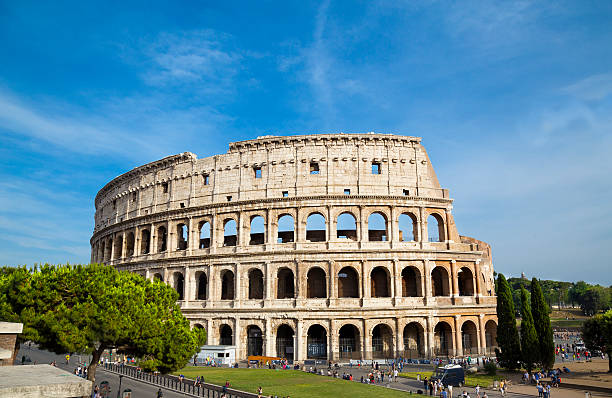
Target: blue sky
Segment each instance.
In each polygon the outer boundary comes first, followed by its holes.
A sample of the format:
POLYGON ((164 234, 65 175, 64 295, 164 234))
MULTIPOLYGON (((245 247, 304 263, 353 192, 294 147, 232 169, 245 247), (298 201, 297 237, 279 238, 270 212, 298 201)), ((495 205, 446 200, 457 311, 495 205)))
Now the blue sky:
POLYGON ((52 2, 0 1, 0 264, 32 264, 36 262, 88 262, 96 192, 110 179, 138 165, 180 152, 191 151, 202 157, 225 152, 229 142, 265 135, 325 132, 394 132, 422 137, 442 185, 450 189, 459 232, 492 243, 495 269, 510 275, 526 274, 543 278, 612 283, 612 211, 609 202, 612 186, 612 1, 444 2, 440 1, 316 2, 52 2))

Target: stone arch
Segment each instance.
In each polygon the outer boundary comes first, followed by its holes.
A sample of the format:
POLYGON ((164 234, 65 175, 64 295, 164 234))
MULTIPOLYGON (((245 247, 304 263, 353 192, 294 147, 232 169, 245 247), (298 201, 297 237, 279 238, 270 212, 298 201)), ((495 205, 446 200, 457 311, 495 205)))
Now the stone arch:
POLYGON ((401 274, 402 282, 402 297, 422 297, 421 276, 420 272, 418 268, 414 266, 408 266, 403 269, 401 274))
POLYGON ((198 228, 199 232, 199 249, 205 249, 210 247, 211 243, 211 225, 209 221, 201 221, 199 224, 198 228))
POLYGON ((206 300, 207 298, 208 278, 205 272, 200 272, 196 273, 197 282, 196 291, 196 296, 197 300, 206 300))
POLYGON ((308 270, 307 276, 307 298, 327 298, 327 292, 326 273, 322 268, 318 267, 313 267, 308 270))
POLYGON ((306 222, 306 240, 312 242, 322 242, 327 240, 326 232, 326 220, 324 215, 318 212, 313 212, 308 215, 306 222))
POLYGON ((179 250, 186 250, 188 246, 189 237, 189 233, 188 226, 184 223, 179 223, 176 228, 177 238, 177 244, 176 249, 179 250))
POLYGON ((337 274, 338 280, 338 298, 359 298, 359 276, 358 272, 354 268, 350 266, 346 266, 341 269, 337 274))
POLYGON ((172 276, 173 282, 173 287, 178 294, 178 300, 184 300, 185 296, 184 285, 184 276, 182 272, 181 272, 175 271, 172 276))
POLYGON ((371 297, 390 297, 390 280, 388 270, 384 267, 378 266, 373 268, 370 274, 371 286, 371 297))
POLYGON ((339 336, 339 358, 356 359, 362 359, 361 348, 361 333, 359 327, 358 327, 351 323, 347 323, 340 327, 338 332, 339 336))
POLYGON ((372 330, 372 358, 394 358, 393 340, 394 338, 393 334, 393 330, 390 326, 385 323, 380 323, 375 326, 372 330))
POLYGON ((232 328, 230 325, 226 324, 221 324, 219 328, 219 345, 233 345, 233 333, 232 328))
POLYGON ((413 213, 409 212, 403 212, 398 218, 399 240, 403 242, 409 242, 418 240, 418 224, 417 217, 413 213))
POLYGON ((423 326, 418 322, 410 322, 405 326, 403 331, 404 353, 404 357, 409 358, 420 358, 425 356, 425 335, 423 326))
POLYGON ((337 238, 342 239, 349 239, 355 241, 357 240, 357 226, 356 217, 350 211, 345 211, 338 215, 336 223, 337 238))
POLYGON ((431 213, 427 218, 427 222, 428 238, 429 242, 445 242, 445 231, 444 220, 439 214, 435 213, 431 213))
POLYGON ((450 296, 449 277, 448 272, 445 267, 440 266, 436 266, 431 272, 432 296, 450 296))
POLYGON ((498 346, 497 339, 497 323, 492 319, 485 322, 485 335, 486 349, 486 353, 493 353, 498 346))
POLYGON ((293 216, 289 214, 284 214, 278 217, 278 221, 277 243, 289 243, 295 241, 295 221, 293 216))
POLYGON ((123 235, 119 234, 115 239, 114 248, 114 258, 112 259, 119 259, 122 257, 122 253, 123 239, 124 239, 123 235))
POLYGON ((165 252, 167 249, 167 240, 168 236, 166 227, 162 225, 158 227, 157 232, 157 246, 158 252, 165 252))
POLYGON ((222 271, 220 276, 221 280, 221 300, 234 300, 235 296, 235 280, 233 271, 227 269, 222 271))
POLYGON ((459 296, 474 296, 474 284, 472 271, 467 267, 463 267, 458 270, 457 275, 458 280, 459 296))
POLYGON ((295 298, 295 284, 293 271, 290 269, 285 267, 281 267, 277 272, 277 299, 295 298))
POLYGON ((290 360, 294 360, 294 331, 292 327, 286 324, 282 324, 277 328, 276 339, 276 353, 277 357, 284 358, 290 360))
POLYGON ((434 355, 439 356, 448 356, 452 355, 453 345, 452 327, 445 321, 439 321, 436 325, 434 329, 434 355))
POLYGON ((127 233, 126 242, 126 257, 130 257, 134 255, 135 247, 135 237, 134 232, 131 231, 127 233))
POLYGON ((99 243, 98 248, 99 253, 98 256, 98 262, 100 262, 101 263, 105 261, 105 254, 106 246, 106 242, 103 238, 99 243))
POLYGON ((150 250, 151 236, 150 230, 148 229, 143 229, 141 232, 140 253, 141 254, 149 254, 150 250))
POLYGON ((327 359, 328 355, 327 340, 327 332, 326 328, 319 324, 313 324, 308 328, 307 333, 307 359, 327 359))
POLYGON ((370 214, 368 218, 368 241, 388 241, 388 235, 387 216, 382 212, 377 211, 370 214))
POLYGON ((112 260, 111 255, 112 253, 113 241, 112 237, 107 240, 106 248, 106 252, 104 257, 107 262, 110 260, 112 260))
POLYGON ((155 281, 164 282, 163 277, 163 275, 161 273, 157 272, 158 273, 154 273, 153 278, 152 280, 155 281))
POLYGON ((224 237, 223 246, 237 246, 237 223, 233 218, 229 218, 224 220, 223 226, 224 232, 224 237))
POLYGON ((203 325, 199 323, 195 323, 194 325, 193 323, 192 329, 204 329, 204 326, 203 325))
POLYGON ((467 320, 462 323, 461 330, 462 346, 464 355, 473 354, 478 354, 479 343, 478 336, 478 332, 476 324, 471 320, 467 320))
POLYGON ((260 215, 256 215, 251 217, 250 226, 250 238, 249 245, 261 245, 265 243, 265 230, 266 230, 264 217, 260 215))
POLYGON ((263 274, 261 270, 256 268, 252 268, 254 269, 249 270, 248 277, 248 281, 249 285, 248 288, 248 299, 263 299, 264 289, 263 274))
POLYGON ((262 331, 260 327, 256 325, 248 325, 246 334, 247 340, 247 356, 259 356, 263 355, 263 335, 262 331))

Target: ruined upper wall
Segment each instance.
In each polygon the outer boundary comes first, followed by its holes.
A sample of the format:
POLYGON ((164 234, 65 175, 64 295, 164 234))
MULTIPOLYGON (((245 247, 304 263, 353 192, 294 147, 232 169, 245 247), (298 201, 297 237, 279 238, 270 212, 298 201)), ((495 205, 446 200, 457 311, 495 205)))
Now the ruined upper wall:
POLYGON ((267 136, 252 140, 230 143, 228 153, 200 159, 188 152, 168 157, 134 169, 112 180, 96 195, 96 229, 127 218, 176 208, 237 201, 300 196, 341 195, 348 189, 351 195, 374 195, 415 196, 431 198, 448 198, 448 191, 441 189, 424 147, 420 143, 420 138, 416 137, 369 133, 365 134, 328 134, 279 137, 267 136), (381 174, 372 174, 372 163, 380 164, 381 174), (313 164, 319 169, 318 175, 310 173, 313 164))

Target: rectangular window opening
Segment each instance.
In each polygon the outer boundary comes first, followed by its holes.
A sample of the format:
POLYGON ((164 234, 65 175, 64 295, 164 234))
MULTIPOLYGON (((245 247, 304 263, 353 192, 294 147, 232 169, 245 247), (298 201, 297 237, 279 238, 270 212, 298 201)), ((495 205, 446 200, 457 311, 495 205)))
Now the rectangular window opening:
POLYGON ((255 177, 259 179, 262 178, 262 171, 261 167, 254 167, 255 177))
POLYGON ((373 174, 377 175, 382 174, 382 168, 381 163, 377 162, 372 162, 372 174, 373 174))
POLYGON ((117 199, 113 200, 113 209, 116 209, 116 200, 117 199))
POLYGON ((132 194, 132 202, 136 202, 137 198, 137 194, 138 193, 134 192, 132 194))
POLYGON ((203 184, 205 185, 209 185, 209 176, 208 174, 204 174, 203 177, 203 184))
POLYGON ((163 193, 168 193, 168 182, 163 182, 162 185, 163 193))
POLYGON ((226 197, 228 202, 232 201, 232 196, 231 195, 226 197))
POLYGON ((180 208, 185 208, 185 203, 183 202, 180 203, 180 208))
POLYGON ((288 191, 283 191, 282 194, 283 197, 288 197, 288 191))
POLYGON ((404 189, 403 191, 403 195, 406 196, 410 196, 410 193, 408 189, 404 189))
POLYGON ((346 195, 350 195, 350 189, 344 189, 344 194, 346 195))
POLYGON ((319 164, 316 162, 310 162, 310 174, 319 174, 319 164))

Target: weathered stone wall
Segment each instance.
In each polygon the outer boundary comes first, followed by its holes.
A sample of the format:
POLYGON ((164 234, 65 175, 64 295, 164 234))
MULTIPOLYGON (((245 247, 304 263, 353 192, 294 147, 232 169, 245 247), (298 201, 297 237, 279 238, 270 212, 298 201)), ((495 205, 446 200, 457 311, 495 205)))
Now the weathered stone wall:
POLYGON ((150 278, 159 277, 180 291, 183 311, 194 324, 208 329, 208 344, 231 343, 237 345, 239 358, 256 352, 304 359, 323 349, 327 358, 350 356, 365 358, 401 355, 414 356, 484 352, 495 345, 495 302, 490 248, 485 243, 459 235, 452 216, 452 203, 447 190, 441 188, 420 138, 375 134, 341 134, 264 138, 230 144, 229 153, 201 159, 190 153, 172 156, 132 170, 108 183, 96 196, 96 226, 92 240, 92 261, 108 263, 150 278), (354 231, 338 227, 339 215, 350 213, 355 221, 354 231), (319 232, 309 226, 309 216, 319 213, 326 222, 319 232), (263 230, 250 230, 255 217, 261 217, 263 230), (371 222, 376 212, 383 218, 383 224, 371 222), (325 338, 314 335, 313 329, 324 330, 325 338), (225 227, 235 221, 236 233, 225 227), (222 327, 230 334, 222 336, 222 327))

